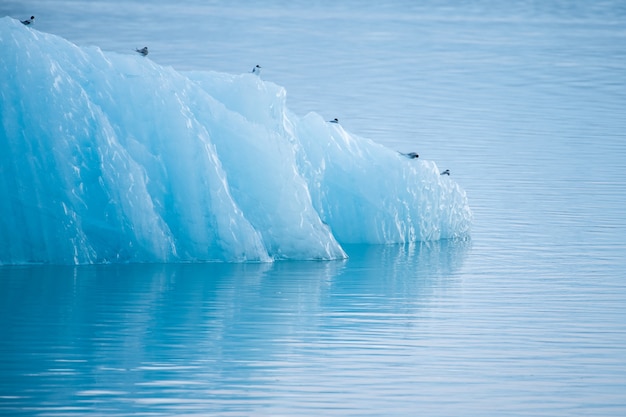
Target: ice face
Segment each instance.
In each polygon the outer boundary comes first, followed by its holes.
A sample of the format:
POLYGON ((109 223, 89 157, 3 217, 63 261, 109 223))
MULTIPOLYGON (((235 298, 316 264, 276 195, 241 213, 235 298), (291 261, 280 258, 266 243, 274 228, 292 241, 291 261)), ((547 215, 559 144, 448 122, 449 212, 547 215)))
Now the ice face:
POLYGON ((312 113, 300 118, 287 110, 285 89, 249 73, 236 75, 207 72, 180 73, 137 54, 106 53, 97 48, 80 48, 58 37, 33 30, 10 18, 0 18, 0 264, 39 263, 164 262, 207 261, 269 261, 279 259, 336 259, 346 257, 340 243, 395 243, 468 236, 472 217, 465 194, 451 178, 440 176, 434 162, 406 159, 393 150, 354 135, 312 113))

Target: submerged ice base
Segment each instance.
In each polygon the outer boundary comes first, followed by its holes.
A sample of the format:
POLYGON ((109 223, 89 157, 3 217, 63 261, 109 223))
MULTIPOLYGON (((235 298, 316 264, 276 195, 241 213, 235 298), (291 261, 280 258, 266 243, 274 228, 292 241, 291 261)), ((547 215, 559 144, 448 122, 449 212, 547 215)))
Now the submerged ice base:
POLYGON ((340 125, 327 123, 315 112, 299 118, 287 109, 285 89, 251 74, 234 75, 211 72, 182 73, 138 55, 106 53, 95 47, 81 48, 61 38, 33 30, 12 19, 1 18, 0 29, 0 264, 45 263, 74 264, 113 262, 268 261, 280 259, 338 259, 346 256, 341 243, 401 243, 468 236, 472 217, 465 192, 448 176, 440 176, 435 162, 406 159, 393 150, 345 131, 340 125))

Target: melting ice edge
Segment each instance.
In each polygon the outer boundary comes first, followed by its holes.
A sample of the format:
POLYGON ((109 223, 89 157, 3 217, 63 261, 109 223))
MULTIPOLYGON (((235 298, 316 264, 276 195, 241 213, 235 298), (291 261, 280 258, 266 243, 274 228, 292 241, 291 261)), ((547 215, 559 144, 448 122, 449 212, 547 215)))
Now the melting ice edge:
POLYGON ((104 52, 96 47, 81 48, 55 35, 42 33, 5 16, 0 22, 0 265, 32 263, 79 264, 122 262, 270 261, 283 259, 322 260, 346 258, 342 243, 384 244, 468 237, 473 219, 466 194, 451 177, 441 176, 434 161, 408 159, 389 148, 345 131, 339 124, 329 124, 315 112, 299 118, 286 107, 286 91, 281 87, 251 74, 233 75, 208 71, 180 72, 137 55, 104 52))

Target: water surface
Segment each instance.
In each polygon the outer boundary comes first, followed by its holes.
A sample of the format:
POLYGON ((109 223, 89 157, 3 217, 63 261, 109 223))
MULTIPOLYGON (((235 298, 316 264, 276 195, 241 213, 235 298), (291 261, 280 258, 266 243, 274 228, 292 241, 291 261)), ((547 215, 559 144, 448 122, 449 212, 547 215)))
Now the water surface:
POLYGON ((0 343, 0 367, 3 371, 0 410, 12 415, 229 415, 457 415, 467 410, 476 415, 619 415, 624 409, 624 337, 626 330, 623 302, 624 286, 604 281, 592 271, 585 272, 589 283, 584 284, 546 260, 524 270, 511 270, 506 264, 490 268, 471 260, 475 248, 470 242, 444 242, 407 246, 350 247, 348 261, 260 264, 146 265, 83 267, 14 267, 2 269, 0 323, 5 336, 0 343))

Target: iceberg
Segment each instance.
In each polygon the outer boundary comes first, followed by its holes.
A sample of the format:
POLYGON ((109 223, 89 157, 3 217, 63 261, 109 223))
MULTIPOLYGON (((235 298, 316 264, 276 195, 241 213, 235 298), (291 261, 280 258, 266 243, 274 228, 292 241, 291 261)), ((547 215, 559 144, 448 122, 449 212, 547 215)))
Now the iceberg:
POLYGON ((326 260, 346 258, 342 245, 351 243, 382 244, 469 237, 472 215, 466 194, 450 177, 441 176, 434 161, 409 160, 382 145, 346 132, 340 125, 327 123, 316 113, 298 117, 286 107, 286 89, 252 74, 233 75, 207 71, 182 72, 160 65, 141 55, 105 52, 96 47, 79 47, 57 36, 40 32, 8 17, 0 18, 0 265, 39 263, 60 264, 83 264, 125 262, 267 262, 277 260, 326 260))

